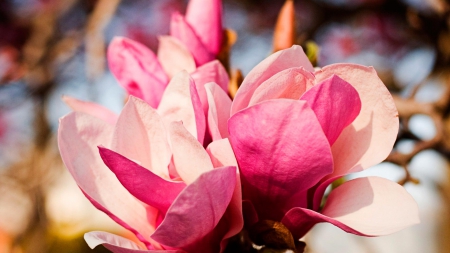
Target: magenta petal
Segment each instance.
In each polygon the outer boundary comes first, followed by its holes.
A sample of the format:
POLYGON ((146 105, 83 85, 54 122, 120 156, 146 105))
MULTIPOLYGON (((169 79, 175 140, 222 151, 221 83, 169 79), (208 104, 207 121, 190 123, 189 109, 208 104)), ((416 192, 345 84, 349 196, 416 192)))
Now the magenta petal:
POLYGON ((97 246, 102 245, 114 253, 186 253, 185 251, 179 250, 148 250, 141 246, 125 238, 112 234, 106 232, 96 231, 95 231, 84 234, 84 239, 92 250, 97 246))
POLYGON ((60 119, 60 126, 58 132, 58 143, 62 159, 64 163, 82 191, 93 201, 97 208, 107 213, 121 225, 127 228, 133 228, 134 234, 140 234, 142 238, 149 238, 150 234, 154 231, 154 226, 147 221, 147 211, 144 205, 130 194, 120 183, 115 176, 104 164, 98 152, 97 145, 103 145, 107 146, 113 131, 113 127, 102 121, 92 116, 77 112, 74 112, 60 119))
POLYGON ((198 93, 206 116, 208 112, 208 102, 206 93, 205 88, 205 84, 212 82, 216 83, 222 88, 225 93, 228 93, 228 87, 229 79, 228 74, 226 70, 218 60, 214 60, 203 65, 197 68, 191 75, 195 82, 198 93))
POLYGON ((62 99, 72 110, 85 113, 96 117, 112 125, 114 125, 118 119, 118 115, 108 109, 107 108, 95 103, 80 100, 67 96, 63 96, 62 99))
POLYGON ((222 41, 223 34, 222 27, 222 5, 221 0, 190 0, 188 6, 187 5, 186 18, 187 22, 191 25, 200 39, 210 52, 216 55, 220 52, 222 41))
POLYGON ((250 106, 263 101, 271 99, 282 98, 286 98, 298 100, 304 92, 314 86, 315 78, 313 74, 302 67, 296 67, 284 70, 277 73, 262 83, 255 91, 251 98, 249 105, 250 106))
MULTIPOLYGON (((198 243, 202 245, 202 238, 211 233, 219 222, 224 214, 232 198, 236 183, 236 167, 223 167, 204 173, 194 182, 186 187, 181 193, 169 209, 164 220, 157 229, 151 238, 163 245, 176 248, 184 249, 198 243)), ((191 252, 200 252, 194 250, 191 252)))
POLYGON ((311 210, 301 210, 297 208, 288 212, 282 222, 298 236, 301 236, 305 229, 302 224, 309 226, 319 222, 329 222, 347 232, 359 235, 370 236, 379 236, 393 233, 412 225, 419 223, 419 216, 417 204, 411 196, 403 187, 396 183, 379 177, 369 177, 365 178, 358 178, 347 182, 332 191, 327 200, 321 215, 311 210))
POLYGON ((205 85, 205 87, 209 105, 207 117, 208 129, 213 141, 222 139, 228 137, 228 127, 227 122, 229 118, 231 106, 232 102, 230 98, 216 83, 209 83, 205 85))
POLYGON ((108 47, 108 63, 111 71, 117 79, 120 85, 124 87, 129 94, 143 99, 153 107, 156 108, 160 101, 165 88, 169 80, 158 60, 155 54, 145 46, 135 41, 125 38, 115 37, 108 47))
POLYGON ((194 82, 187 72, 183 71, 174 76, 170 82, 164 94, 160 104, 157 110, 158 112, 164 119, 167 123, 178 121, 182 121, 187 130, 194 136, 195 136, 200 143, 203 143, 206 130, 206 120, 202 105, 194 82))
POLYGON ((295 239, 299 239, 305 235, 314 225, 318 223, 327 222, 332 224, 340 228, 346 232, 362 236, 362 234, 355 230, 338 221, 319 213, 309 209, 304 208, 296 207, 287 212, 283 218, 281 222, 290 230, 295 239))
POLYGON ((269 100, 250 107, 232 116, 228 122, 230 134, 229 138, 239 165, 243 187, 243 198, 251 200, 255 207, 261 219, 279 220, 287 210, 294 206, 306 206, 306 191, 326 175, 331 173, 333 168, 331 151, 327 140, 314 113, 305 101, 285 99, 277 100, 269 100))
POLYGON ((291 68, 298 67, 302 67, 306 70, 311 72, 315 70, 301 47, 297 45, 295 45, 290 48, 285 50, 281 50, 269 56, 255 67, 250 72, 246 77, 238 90, 234 99, 231 111, 231 115, 247 107, 256 89, 264 82, 279 72, 291 68))
POLYGON ((168 181, 158 176, 141 166, 131 161, 123 156, 103 147, 99 147, 99 151, 102 158, 105 163, 117 177, 122 184, 133 196, 147 204, 156 208, 165 214, 169 207, 178 195, 187 185, 182 182, 178 182, 168 181))
POLYGON ((170 28, 170 35, 180 40, 189 50, 192 54, 198 67, 206 63, 215 59, 215 56, 211 53, 208 50, 199 38, 193 29, 186 21, 184 17, 178 13, 174 13, 172 16, 170 28))
POLYGON ((361 102, 357 91, 348 83, 334 74, 331 78, 325 80, 306 92, 300 99, 307 101, 311 108, 315 113, 330 144, 332 146, 343 130, 346 127, 353 122, 358 115, 361 109, 361 102))

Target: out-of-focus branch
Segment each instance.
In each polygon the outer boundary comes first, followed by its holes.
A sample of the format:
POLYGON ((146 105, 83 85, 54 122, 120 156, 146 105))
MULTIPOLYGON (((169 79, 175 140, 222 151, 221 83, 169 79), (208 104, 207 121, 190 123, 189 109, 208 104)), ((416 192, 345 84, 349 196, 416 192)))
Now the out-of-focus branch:
POLYGON ((450 147, 446 147, 446 136, 450 136, 449 129, 445 127, 445 122, 448 121, 446 112, 450 106, 450 77, 447 77, 447 83, 446 90, 442 95, 440 99, 432 103, 422 103, 415 101, 412 97, 405 99, 395 95, 393 95, 399 114, 400 118, 404 124, 404 131, 409 132, 409 119, 414 115, 419 114, 423 114, 428 116, 432 119, 436 129, 436 135, 430 140, 423 140, 416 143, 412 151, 406 154, 395 151, 390 154, 386 160, 401 166, 405 169, 405 178, 398 183, 404 184, 408 182, 418 183, 418 180, 412 177, 409 172, 407 166, 410 161, 420 152, 427 149, 437 149, 443 147, 450 150, 450 147))
POLYGON ((24 46, 23 51, 23 64, 26 70, 25 79, 32 89, 41 88, 41 86, 48 83, 52 78, 52 74, 47 67, 49 61, 45 58, 48 54, 48 50, 52 48, 49 44, 51 43, 54 38, 58 18, 64 14, 73 7, 77 0, 61 0, 55 5, 45 8, 34 17, 32 18, 31 27, 32 31, 30 37, 24 46))
POLYGON ((244 78, 242 72, 238 69, 237 69, 232 72, 228 89, 230 95, 232 99, 234 98, 238 90, 238 89, 243 81, 244 78))
POLYGON ((224 30, 223 31, 223 38, 222 42, 221 49, 217 57, 217 58, 222 64, 225 67, 229 74, 230 74, 230 60, 231 50, 232 46, 237 42, 238 36, 236 32, 234 30, 230 29, 226 29, 224 30))
POLYGON ((93 12, 89 18, 87 23, 86 30, 85 46, 86 50, 86 70, 87 76, 90 80, 94 80, 103 74, 105 70, 105 43, 104 30, 110 21, 114 14, 121 0, 99 0, 96 5, 93 12))

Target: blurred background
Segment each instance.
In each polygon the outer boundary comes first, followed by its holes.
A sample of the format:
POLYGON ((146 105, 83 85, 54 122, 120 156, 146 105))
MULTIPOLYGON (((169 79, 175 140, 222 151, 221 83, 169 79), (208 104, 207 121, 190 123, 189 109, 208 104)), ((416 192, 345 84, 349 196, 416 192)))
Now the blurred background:
MULTIPOLYGON (((156 51, 157 36, 168 34, 170 15, 173 11, 185 12, 186 0, 0 0, 0 253, 37 252, 108 252, 101 247, 91 251, 82 238, 85 232, 95 230, 109 231, 126 237, 130 235, 91 205, 82 194, 60 160, 55 138, 59 118, 70 111, 61 99, 62 94, 99 103, 117 112, 121 110, 126 94, 107 69, 105 47, 114 36, 124 36, 139 41, 156 51)), ((310 253, 331 253, 450 252, 450 0, 295 0, 296 24, 296 43, 302 45, 315 65, 319 67, 338 62, 350 62, 373 66, 392 93, 398 106, 401 124, 399 138, 392 153, 385 162, 363 172, 351 175, 347 179, 370 175, 377 175, 403 184, 418 202, 422 223, 393 235, 379 238, 364 238, 347 234, 329 224, 318 225, 304 238, 310 253)), ((273 51, 273 35, 278 13, 285 1, 279 0, 224 0, 224 26, 236 31, 238 37, 231 54, 230 65, 232 71, 239 69, 244 75, 273 51)))

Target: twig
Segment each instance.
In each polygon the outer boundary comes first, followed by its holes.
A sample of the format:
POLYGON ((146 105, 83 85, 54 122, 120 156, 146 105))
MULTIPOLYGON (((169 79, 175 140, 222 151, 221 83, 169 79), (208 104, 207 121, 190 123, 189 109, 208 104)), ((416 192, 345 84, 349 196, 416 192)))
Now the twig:
POLYGON ((103 74, 105 70, 105 45, 104 30, 110 21, 114 14, 121 0, 99 0, 96 5, 93 12, 89 18, 87 23, 86 30, 85 46, 86 50, 86 71, 88 79, 95 80, 103 74))
POLYGON ((409 119, 416 114, 423 114, 428 116, 432 119, 436 129, 436 134, 433 139, 420 141, 416 143, 412 151, 407 154, 404 154, 397 151, 392 152, 388 157, 386 161, 399 165, 405 169, 405 178, 400 181, 399 184, 404 184, 408 182, 418 183, 417 179, 413 178, 410 174, 407 166, 416 155, 420 152, 427 149, 434 149, 438 150, 438 148, 444 146, 445 136, 449 136, 444 125, 447 116, 445 111, 449 108, 450 96, 450 77, 447 77, 447 86, 445 91, 441 98, 435 102, 431 103, 421 103, 416 101, 411 97, 405 99, 398 97, 400 96, 393 95, 399 114, 400 118, 404 124, 404 131, 410 133, 409 128, 409 119))

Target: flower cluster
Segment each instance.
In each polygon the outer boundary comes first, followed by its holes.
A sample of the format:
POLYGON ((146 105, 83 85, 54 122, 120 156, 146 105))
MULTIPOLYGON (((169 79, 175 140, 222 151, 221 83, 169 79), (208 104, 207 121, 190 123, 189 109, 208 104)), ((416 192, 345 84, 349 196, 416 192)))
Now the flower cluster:
POLYGON ((170 36, 161 37, 157 56, 143 45, 125 38, 115 38, 108 50, 108 60, 111 71, 130 96, 119 116, 96 104, 65 97, 66 102, 75 111, 61 118, 58 139, 62 159, 82 191, 95 207, 136 235, 136 242, 105 232, 89 232, 84 237, 92 248, 102 244, 112 252, 224 252, 229 238, 266 221, 280 223, 288 229, 294 240, 299 240, 317 223, 328 222, 350 233, 365 236, 377 236, 392 233, 418 222, 418 209, 412 197, 398 184, 378 177, 361 178, 348 181, 331 191, 322 207, 325 191, 332 182, 350 173, 361 171, 382 161, 389 154, 395 141, 399 125, 397 113, 392 97, 373 69, 359 65, 337 64, 315 70, 299 45, 274 53, 259 64, 246 76, 233 101, 227 95, 228 75, 223 66, 216 59, 222 44, 221 1, 190 0, 186 16, 173 14, 170 36))

